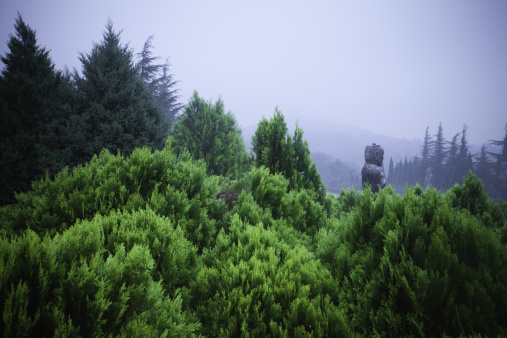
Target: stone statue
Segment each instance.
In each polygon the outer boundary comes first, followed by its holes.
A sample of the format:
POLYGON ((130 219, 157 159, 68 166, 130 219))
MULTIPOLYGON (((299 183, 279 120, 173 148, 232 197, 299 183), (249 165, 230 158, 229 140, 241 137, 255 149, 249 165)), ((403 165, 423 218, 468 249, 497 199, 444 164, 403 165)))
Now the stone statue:
POLYGON ((362 183, 363 189, 367 183, 371 185, 371 191, 375 193, 379 191, 379 185, 382 189, 386 186, 386 182, 383 165, 384 149, 379 145, 374 143, 370 146, 366 146, 365 151, 365 160, 366 162, 363 167, 361 172, 362 176, 362 183))

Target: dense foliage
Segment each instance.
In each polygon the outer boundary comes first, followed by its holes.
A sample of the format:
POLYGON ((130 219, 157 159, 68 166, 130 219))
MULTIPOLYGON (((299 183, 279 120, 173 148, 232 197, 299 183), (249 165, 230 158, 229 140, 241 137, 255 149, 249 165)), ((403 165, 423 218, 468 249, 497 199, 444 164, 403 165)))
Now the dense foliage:
POLYGON ((488 199, 479 180, 471 174, 463 184, 441 194, 434 189, 410 188, 402 197, 388 187, 377 193, 344 191, 337 197, 329 195, 326 200, 330 208, 326 214, 312 192, 305 189, 288 189, 289 179, 264 167, 252 169, 242 180, 244 188, 236 201, 228 202, 218 198, 223 180, 219 176, 207 176, 205 162, 192 160, 188 154, 174 155, 169 142, 162 151, 152 152, 149 148, 137 149, 129 156, 111 154, 106 150, 86 164, 33 183, 33 190, 17 195, 17 204, 0 207, 0 302, 4 336, 43 334, 47 335, 100 336, 104 335, 235 336, 347 336, 355 333, 367 335, 506 335, 507 331, 503 317, 507 310, 507 228, 504 211, 488 199))
POLYGON ((180 154, 186 151, 195 159, 203 159, 207 165, 208 173, 214 175, 221 175, 233 179, 239 178, 250 166, 250 159, 246 150, 240 129, 233 114, 225 111, 223 101, 219 98, 215 103, 204 101, 195 90, 179 119, 174 125, 169 140, 176 154, 180 154))

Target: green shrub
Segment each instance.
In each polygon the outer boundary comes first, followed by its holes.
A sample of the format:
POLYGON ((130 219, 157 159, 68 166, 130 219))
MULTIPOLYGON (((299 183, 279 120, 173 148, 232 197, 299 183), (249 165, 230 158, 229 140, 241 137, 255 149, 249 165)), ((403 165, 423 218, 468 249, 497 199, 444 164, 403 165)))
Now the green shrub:
POLYGON ((203 332, 212 336, 238 336, 242 335, 263 336, 293 336, 308 335, 321 337, 326 336, 350 335, 340 309, 331 299, 336 290, 330 272, 303 246, 289 246, 273 230, 264 228, 261 224, 255 226, 242 222, 237 214, 232 220, 228 235, 223 231, 218 235, 216 246, 203 257, 207 264, 199 273, 195 281, 191 282, 191 291, 194 307, 203 326, 203 332))
POLYGON ((204 164, 185 158, 179 159, 167 149, 153 152, 148 148, 137 149, 128 157, 119 154, 114 157, 106 150, 83 166, 75 168, 71 173, 66 169, 61 172, 52 180, 48 178, 33 182, 33 190, 17 195, 18 204, 0 208, 0 222, 7 233, 15 234, 29 228, 41 235, 48 234, 53 235, 68 228, 78 220, 91 219, 97 214, 106 215, 115 210, 134 211, 149 207, 159 215, 166 216, 176 225, 180 226, 186 233, 188 238, 201 250, 211 242, 216 232, 214 219, 219 219, 223 213, 224 206, 215 198, 218 188, 218 180, 214 177, 207 177, 204 164))
POLYGON ((3 336, 72 334, 76 336, 97 336, 145 333, 158 336, 166 334, 173 336, 189 335, 199 329, 199 323, 183 309, 180 287, 187 285, 197 274, 196 248, 184 238, 182 230, 172 228, 168 220, 157 215, 151 210, 128 213, 113 213, 107 216, 97 215, 93 220, 80 222, 52 238, 48 236, 41 240, 33 231, 27 231, 22 235, 8 239, 3 236, 0 240, 0 306, 3 310, 3 336))
POLYGON ((455 187, 447 195, 440 195, 432 188, 423 192, 408 188, 404 196, 395 195, 390 189, 381 190, 375 197, 366 189, 360 205, 349 216, 328 223, 317 235, 316 255, 331 271, 338 284, 340 292, 338 299, 340 304, 348 304, 346 314, 350 321, 351 329, 361 334, 399 336, 403 335, 430 336, 450 335, 455 336, 481 334, 489 336, 507 335, 507 327, 503 319, 507 309, 507 246, 501 242, 496 230, 483 222, 484 216, 479 212, 471 213, 468 206, 454 208, 455 201, 468 201, 469 205, 484 205, 484 196, 479 189, 475 193, 467 193, 474 178, 468 177, 462 187, 455 187))

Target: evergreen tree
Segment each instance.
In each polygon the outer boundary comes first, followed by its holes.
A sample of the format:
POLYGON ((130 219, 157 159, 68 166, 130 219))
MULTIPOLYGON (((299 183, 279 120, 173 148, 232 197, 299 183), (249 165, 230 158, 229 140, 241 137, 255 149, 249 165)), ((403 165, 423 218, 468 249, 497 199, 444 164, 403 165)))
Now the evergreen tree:
POLYGON ((496 159, 496 176, 500 175, 501 167, 501 163, 506 162, 507 162, 507 124, 506 122, 505 129, 505 135, 503 140, 490 140, 491 144, 497 147, 501 148, 501 149, 500 153, 494 153, 490 152, 489 154, 492 156, 496 159))
POLYGON ((71 73, 67 69, 62 74, 61 78, 62 80, 57 89, 55 99, 48 109, 52 117, 45 125, 45 132, 39 135, 39 141, 36 145, 36 149, 38 156, 38 165, 51 175, 55 174, 66 166, 73 167, 86 161, 87 156, 83 156, 82 146, 87 142, 85 130, 86 126, 81 116, 77 113, 78 99, 78 95, 75 86, 75 82, 71 73))
POLYGON ((173 75, 169 71, 170 65, 167 58, 165 64, 156 64, 155 61, 161 58, 153 56, 152 50, 153 46, 152 44, 153 36, 150 36, 145 43, 141 52, 137 54, 139 59, 138 65, 141 79, 145 82, 154 95, 157 103, 163 111, 165 120, 169 126, 167 132, 168 134, 172 125, 176 120, 183 106, 179 101, 180 96, 177 94, 179 89, 174 88, 177 82, 173 79, 173 75))
POLYGON ((437 135, 436 133, 435 138, 432 156, 433 174, 432 184, 438 189, 444 189, 445 187, 443 171, 443 167, 446 157, 447 149, 445 145, 446 143, 443 133, 443 128, 441 122, 439 125, 437 135))
POLYGON ((419 176, 421 163, 421 158, 418 156, 414 156, 412 160, 412 164, 411 173, 410 183, 411 185, 415 185, 420 182, 419 176))
POLYGON ((309 189, 317 194, 317 200, 324 205, 326 190, 321 178, 317 171, 317 166, 311 161, 309 147, 307 141, 303 141, 303 131, 297 124, 293 138, 288 134, 288 130, 283 115, 277 107, 273 117, 268 121, 264 117, 259 123, 256 131, 252 138, 252 148, 257 166, 264 166, 268 168, 272 174, 282 173, 289 181, 289 189, 309 189))
POLYGON ((159 72, 163 65, 153 63, 157 60, 161 58, 154 56, 151 50, 153 47, 152 42, 153 38, 152 34, 146 41, 143 46, 142 51, 137 54, 139 61, 137 65, 139 69, 139 73, 141 78, 147 85, 150 90, 155 91, 157 84, 157 76, 159 72))
POLYGON ((481 147, 481 151, 477 157, 477 164, 476 169, 475 171, 477 175, 482 181, 485 187, 488 187, 491 182, 490 181, 492 176, 491 173, 491 163, 489 160, 488 153, 487 153, 485 144, 484 143, 481 147))
POLYGON ((388 184, 392 184, 393 183, 394 175, 394 166, 392 156, 390 159, 388 170, 388 175, 387 182, 388 184))
POLYGON ((402 183, 406 184, 408 182, 409 172, 409 165, 407 157, 405 157, 403 164, 403 170, 402 179, 402 183))
POLYGON ((419 175, 420 177, 420 181, 424 183, 426 175, 426 170, 431 166, 431 162, 430 159, 432 151, 433 143, 432 139, 429 133, 429 125, 426 129, 425 134, 423 145, 421 151, 421 170, 419 175))
POLYGON ((458 138, 461 133, 457 133, 453 137, 449 147, 448 158, 445 165, 446 169, 446 176, 447 186, 451 186, 455 183, 459 182, 458 169, 458 138))
POLYGON ((471 159, 471 155, 469 152, 469 148, 467 137, 466 138, 467 127, 468 126, 464 125, 463 130, 461 134, 461 140, 457 160, 457 172, 458 178, 463 178, 461 177, 466 176, 469 170, 472 169, 471 159))
POLYGON ((400 159, 399 163, 398 161, 395 167, 395 171, 396 175, 394 179, 394 183, 398 185, 403 183, 402 182, 403 168, 403 163, 401 159, 400 159))
POLYGON ((95 44, 90 54, 80 54, 83 77, 77 78, 77 86, 82 102, 82 114, 87 126, 87 147, 84 152, 90 157, 105 148, 114 153, 118 151, 129 154, 134 148, 146 145, 156 149, 163 147, 168 123, 164 121, 162 109, 156 104, 153 95, 139 76, 138 71, 133 62, 133 55, 128 46, 120 44, 120 33, 114 32, 112 22, 108 21, 103 36, 103 41, 99 44, 95 44))
POLYGON ((200 97, 195 90, 193 95, 186 106, 180 119, 176 122, 168 139, 174 152, 179 155, 187 150, 194 159, 202 159, 206 162, 208 173, 214 175, 221 175, 233 179, 237 179, 248 170, 250 162, 241 133, 234 116, 231 112, 225 113, 223 101, 219 99, 216 103, 207 102, 200 97))
MULTIPOLYGON (((256 131, 252 138, 252 149, 255 156, 255 160, 258 167, 263 165, 267 167, 272 174, 281 173, 287 174, 287 164, 284 160, 291 157, 291 152, 290 145, 287 141, 288 130, 285 121, 284 117, 277 107, 275 110, 274 116, 269 121, 264 117, 259 123, 256 131)), ((293 176, 291 172, 289 176, 293 176)))
POLYGON ((41 135, 46 135, 46 124, 53 119, 54 105, 57 101, 56 93, 59 86, 62 81, 60 73, 56 70, 47 50, 37 45, 36 34, 23 20, 19 12, 15 25, 16 35, 10 35, 8 44, 9 50, 1 59, 5 66, 0 77, 0 161, 1 165, 0 174, 0 183, 2 187, 0 195, 0 204, 14 203, 14 191, 20 192, 29 189, 31 181, 42 176, 45 172, 44 161, 37 152, 37 148, 41 135))
POLYGON ((156 100, 160 107, 162 108, 166 122, 169 124, 169 131, 173 124, 178 118, 183 106, 179 101, 180 96, 176 93, 180 90, 173 87, 178 83, 173 79, 173 75, 169 71, 170 64, 167 59, 165 63, 162 67, 162 74, 160 78, 158 78, 156 90, 156 100))

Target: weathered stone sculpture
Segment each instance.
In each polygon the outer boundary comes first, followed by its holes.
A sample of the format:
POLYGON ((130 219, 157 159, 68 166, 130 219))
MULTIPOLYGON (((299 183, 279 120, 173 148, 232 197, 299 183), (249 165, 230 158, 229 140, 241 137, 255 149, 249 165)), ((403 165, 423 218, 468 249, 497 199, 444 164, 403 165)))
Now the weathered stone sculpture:
POLYGON ((386 185, 386 181, 384 173, 383 163, 384 149, 379 145, 374 143, 370 146, 366 146, 365 151, 365 160, 366 162, 363 167, 361 172, 362 176, 362 183, 363 189, 367 183, 368 184, 371 185, 371 191, 375 193, 379 191, 379 186, 383 189, 386 185))

